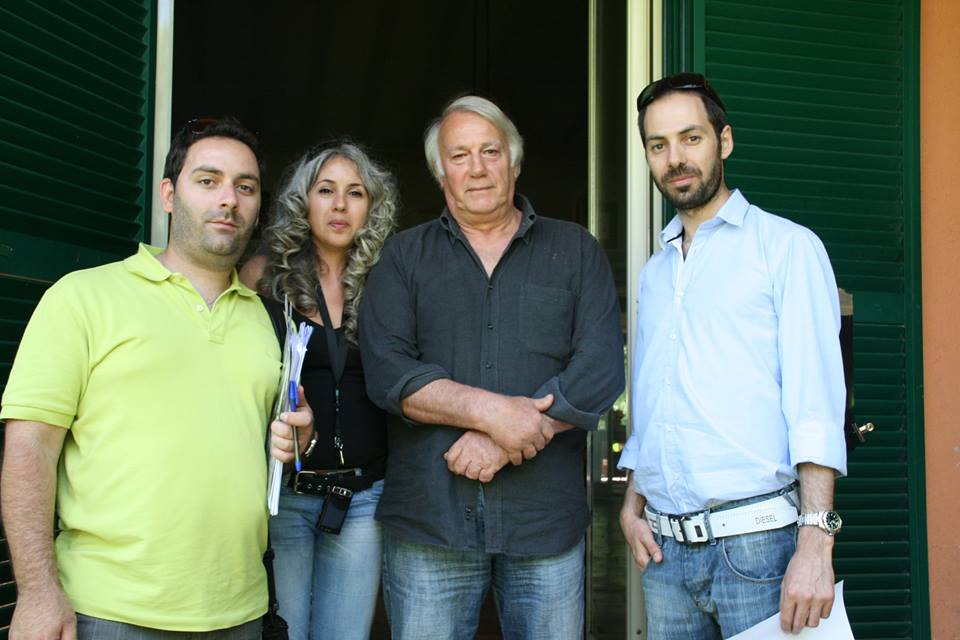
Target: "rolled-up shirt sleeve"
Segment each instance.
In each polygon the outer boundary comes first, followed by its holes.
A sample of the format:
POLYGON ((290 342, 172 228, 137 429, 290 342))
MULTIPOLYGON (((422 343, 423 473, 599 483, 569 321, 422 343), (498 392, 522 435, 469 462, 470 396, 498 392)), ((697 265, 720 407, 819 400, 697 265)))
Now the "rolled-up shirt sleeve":
POLYGON ((634 432, 628 439, 622 451, 619 459, 617 465, 619 469, 635 470, 638 464, 639 448, 639 439, 634 432))
POLYGON ((381 257, 369 274, 365 288, 359 322, 359 340, 368 395, 377 406, 403 418, 402 400, 433 381, 450 377, 447 371, 439 365, 421 362, 416 340, 417 321, 413 302, 396 243, 388 240, 381 257))
POLYGON ((624 388, 623 340, 617 294, 608 260, 596 240, 585 231, 580 235, 581 263, 579 289, 574 311, 572 353, 566 366, 560 373, 546 381, 536 392, 535 397, 554 394, 554 403, 546 413, 555 419, 586 430, 595 429, 602 414, 611 407, 624 388))
POLYGON ((780 356, 782 389, 782 408, 788 430, 790 464, 794 466, 808 462, 832 468, 842 475, 846 475, 846 450, 843 432, 845 401, 845 385, 839 339, 840 321, 837 287, 829 259, 821 242, 812 232, 802 229, 795 232, 774 259, 775 281, 774 302, 779 321, 778 346, 780 356))

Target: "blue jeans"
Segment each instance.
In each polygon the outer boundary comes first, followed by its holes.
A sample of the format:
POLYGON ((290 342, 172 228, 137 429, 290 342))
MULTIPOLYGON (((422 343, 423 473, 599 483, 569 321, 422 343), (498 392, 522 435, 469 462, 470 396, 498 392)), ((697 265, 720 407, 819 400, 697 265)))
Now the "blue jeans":
POLYGON ((84 615, 77 613, 77 640, 243 640, 259 640, 262 622, 260 618, 234 627, 208 632, 183 632, 160 630, 84 615))
POLYGON ((384 594, 393 640, 465 640, 474 638, 478 625, 479 611, 488 590, 492 584, 504 640, 575 640, 583 637, 583 616, 584 544, 583 540, 568 551, 550 556, 512 556, 410 543, 384 532, 384 594))
MULTIPOLYGON (((784 528, 716 539, 716 543, 682 544, 669 537, 656 536, 665 556, 660 564, 650 563, 642 576, 649 640, 717 640, 735 635, 778 612, 782 579, 796 546, 796 526, 788 526, 784 528)), ((749 503, 750 499, 730 504, 749 503)))
POLYGON ((300 495, 285 487, 281 489, 279 514, 271 519, 269 525, 272 546, 275 553, 274 569, 280 615, 289 624, 289 640, 319 640, 325 638, 340 640, 367 639, 374 614, 379 587, 382 558, 380 525, 373 518, 384 485, 381 479, 369 489, 354 494, 340 535, 319 532, 316 525, 323 503, 323 498, 300 495))

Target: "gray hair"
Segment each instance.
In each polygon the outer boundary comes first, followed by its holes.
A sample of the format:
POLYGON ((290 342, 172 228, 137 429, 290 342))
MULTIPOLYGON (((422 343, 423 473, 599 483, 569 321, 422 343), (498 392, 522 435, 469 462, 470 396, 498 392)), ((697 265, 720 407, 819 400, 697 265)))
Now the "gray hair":
POLYGON ((506 139, 509 149, 510 160, 518 176, 523 158, 523 140, 514 124, 496 104, 482 97, 471 95, 467 95, 454 100, 445 108, 440 117, 436 119, 429 125, 424 134, 424 149, 428 167, 436 180, 440 182, 444 174, 440 156, 439 141, 439 131, 442 124, 447 117, 456 112, 466 112, 473 113, 489 121, 506 139))
POLYGON ((344 139, 312 148, 290 168, 272 210, 271 219, 264 229, 260 252, 267 260, 263 276, 258 283, 258 292, 279 301, 286 294, 295 308, 309 316, 319 311, 317 262, 321 271, 326 268, 315 249, 308 218, 309 208, 309 193, 322 167, 331 159, 341 157, 353 162, 370 197, 367 220, 357 232, 347 256, 347 264, 342 279, 344 286, 344 308, 342 325, 348 340, 356 342, 358 313, 367 274, 378 260, 385 241, 395 228, 399 199, 395 180, 391 173, 370 158, 358 145, 344 139))

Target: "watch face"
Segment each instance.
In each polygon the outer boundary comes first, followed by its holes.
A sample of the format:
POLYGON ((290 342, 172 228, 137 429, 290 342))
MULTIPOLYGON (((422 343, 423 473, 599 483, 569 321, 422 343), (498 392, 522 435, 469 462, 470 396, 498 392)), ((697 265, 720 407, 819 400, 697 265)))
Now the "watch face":
POLYGON ((823 522, 828 532, 833 534, 839 531, 842 525, 842 520, 837 512, 833 511, 828 511, 824 513, 823 522))

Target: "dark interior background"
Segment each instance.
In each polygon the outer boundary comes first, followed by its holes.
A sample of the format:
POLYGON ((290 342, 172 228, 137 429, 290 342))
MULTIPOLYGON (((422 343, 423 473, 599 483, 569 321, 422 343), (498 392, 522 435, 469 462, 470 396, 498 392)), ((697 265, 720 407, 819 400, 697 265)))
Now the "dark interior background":
POLYGON ((234 114, 259 134, 267 163, 265 182, 268 197, 285 169, 305 148, 332 136, 350 135, 395 172, 400 184, 402 202, 401 225, 407 227, 438 215, 443 197, 424 165, 422 131, 452 97, 471 91, 492 99, 512 118, 525 140, 525 160, 517 191, 530 197, 539 214, 586 223, 587 135, 587 8, 585 0, 522 3, 499 0, 395 2, 387 0, 274 2, 194 0, 176 4, 174 78, 172 124, 175 130, 191 118, 234 114))
MULTIPOLYGON (((530 198, 539 214, 587 224, 587 0, 520 2, 497 0, 396 2, 387 0, 335 0, 274 2, 193 0, 175 4, 173 101, 172 124, 174 131, 191 118, 234 115, 259 134, 266 163, 264 213, 269 214, 270 196, 287 166, 311 145, 331 137, 348 136, 361 143, 394 172, 399 181, 402 203, 400 225, 406 228, 437 216, 443 204, 442 195, 424 162, 422 133, 452 97, 473 92, 495 101, 515 123, 525 141, 525 158, 517 190, 530 198)), ((483 609, 477 639, 500 638, 494 605, 489 598, 483 609)), ((389 637, 382 608, 378 611, 371 638, 389 637)))

